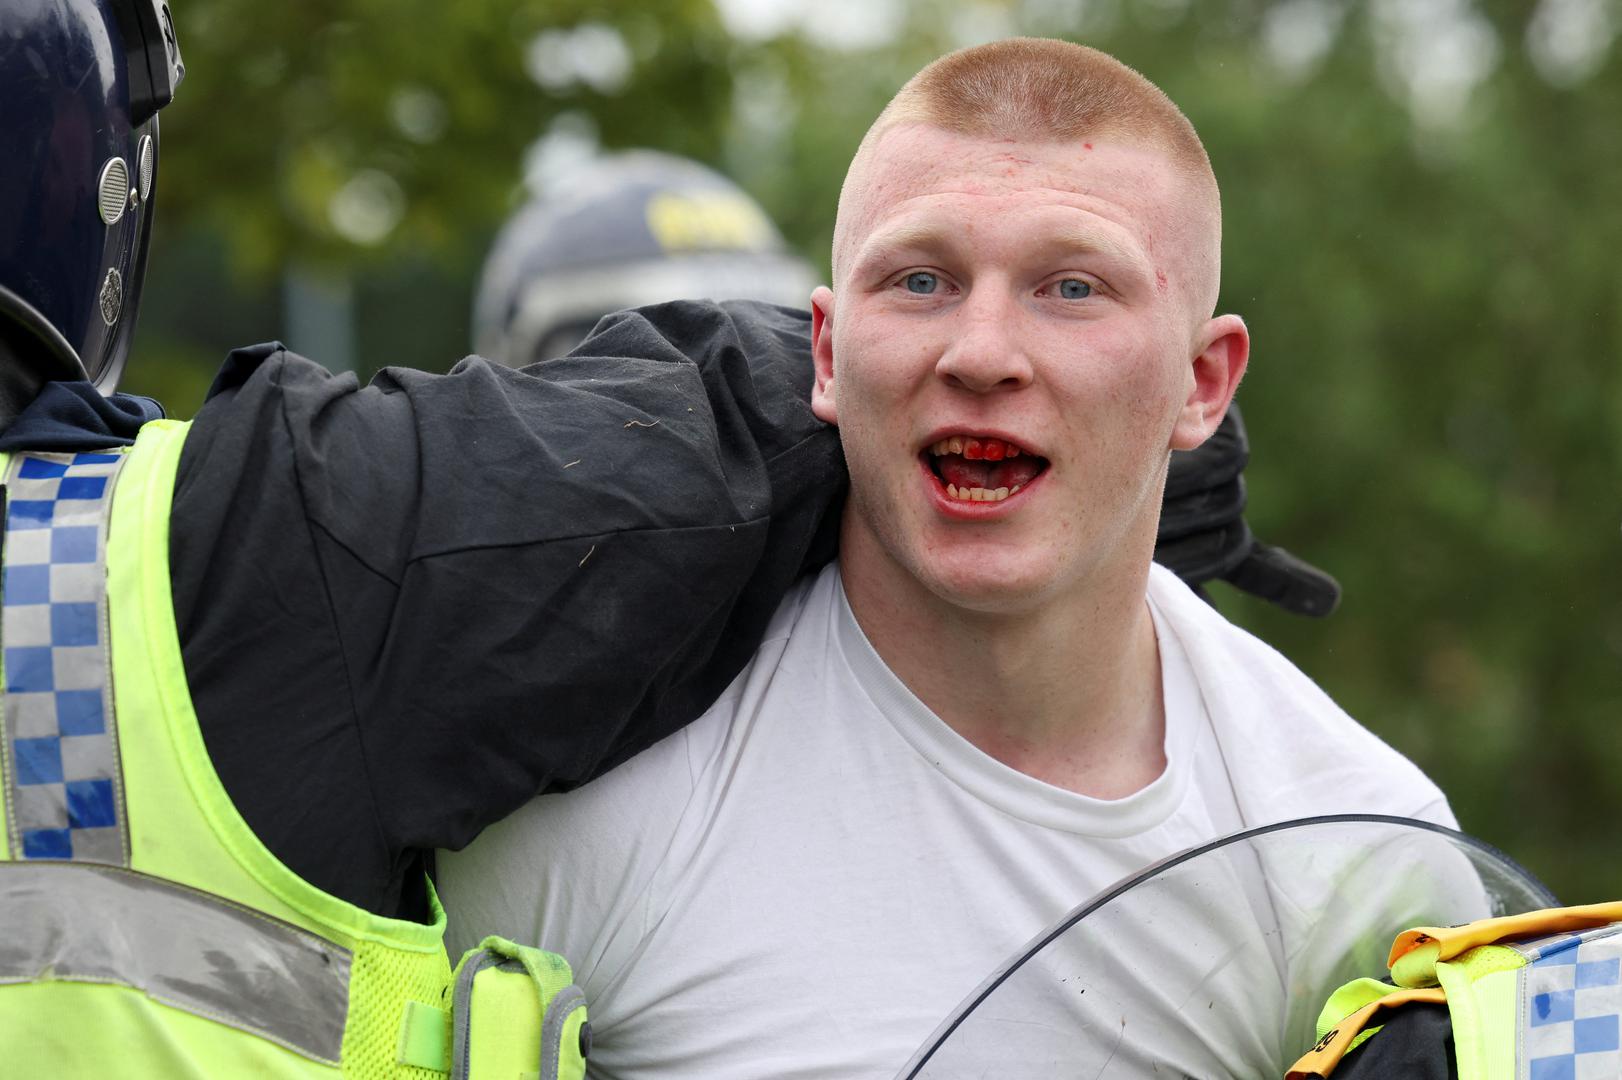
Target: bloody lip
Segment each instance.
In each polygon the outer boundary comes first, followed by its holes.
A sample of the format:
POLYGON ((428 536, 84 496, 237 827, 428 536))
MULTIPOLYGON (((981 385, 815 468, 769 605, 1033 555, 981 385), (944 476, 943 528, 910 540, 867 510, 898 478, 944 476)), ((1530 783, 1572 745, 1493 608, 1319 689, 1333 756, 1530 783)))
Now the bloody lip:
POLYGON ((937 509, 956 520, 973 521, 994 520, 1009 509, 1051 466, 1050 460, 1038 450, 1000 430, 944 425, 934 431, 918 450, 918 459, 928 478, 937 509), (970 490, 981 496, 993 495, 999 490, 1005 493, 1003 498, 967 499, 970 490), (960 490, 956 495, 950 491, 954 482, 960 490))
POLYGON ((919 466, 936 510, 949 518, 962 521, 992 521, 1012 512, 1024 501, 1032 488, 1038 485, 1046 474, 1045 469, 1003 500, 994 502, 978 502, 954 498, 948 494, 946 484, 936 473, 929 462, 928 446, 918 456, 919 466))

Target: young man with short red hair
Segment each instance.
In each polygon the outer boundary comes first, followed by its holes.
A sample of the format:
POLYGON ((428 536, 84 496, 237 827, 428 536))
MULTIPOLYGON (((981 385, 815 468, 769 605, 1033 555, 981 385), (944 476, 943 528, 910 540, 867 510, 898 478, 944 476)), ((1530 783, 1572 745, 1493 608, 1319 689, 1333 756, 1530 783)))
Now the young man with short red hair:
POLYGON ((889 1076, 1001 959, 1083 898, 1161 857, 1237 829, 1316 814, 1368 812, 1453 821, 1442 795, 1409 763, 1347 717, 1284 658, 1228 623, 1151 559, 1169 452, 1199 446, 1219 423, 1248 362, 1249 332, 1237 315, 1216 315, 1221 214, 1216 184, 1194 128, 1155 86, 1105 54, 1064 42, 1017 39, 957 52, 926 68, 900 91, 861 143, 842 191, 834 242, 834 286, 813 293, 814 411, 839 429, 851 477, 838 562, 785 601, 754 660, 703 718, 585 790, 538 800, 441 865, 454 926, 491 927, 568 955, 592 1003, 596 1069, 613 1077, 889 1076))

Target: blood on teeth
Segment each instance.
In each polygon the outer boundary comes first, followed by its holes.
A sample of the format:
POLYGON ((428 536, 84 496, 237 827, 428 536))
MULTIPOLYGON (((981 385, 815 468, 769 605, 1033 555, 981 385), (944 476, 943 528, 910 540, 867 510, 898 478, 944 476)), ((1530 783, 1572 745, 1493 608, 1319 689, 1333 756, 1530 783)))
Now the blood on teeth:
POLYGON ((996 461, 1018 457, 1022 452, 1018 446, 1001 440, 957 436, 938 441, 929 448, 931 453, 937 456, 949 454, 958 454, 969 460, 985 460, 996 461))

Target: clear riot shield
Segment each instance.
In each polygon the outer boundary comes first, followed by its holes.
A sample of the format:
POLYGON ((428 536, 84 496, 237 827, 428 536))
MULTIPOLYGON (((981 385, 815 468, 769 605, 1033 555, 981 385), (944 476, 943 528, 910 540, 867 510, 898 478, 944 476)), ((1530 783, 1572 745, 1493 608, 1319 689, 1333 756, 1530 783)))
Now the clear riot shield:
POLYGON ((1240 833, 1166 860, 1075 908, 996 971, 947 1018, 898 1076, 904 1078, 1147 1080, 1151 1078, 1278 1078, 1316 1041, 1315 1020, 1330 992, 1352 978, 1385 975, 1388 950, 1398 932, 1417 925, 1446 925, 1556 905, 1555 899, 1537 880, 1498 851, 1466 835, 1423 822, 1392 817, 1338 816, 1302 820, 1240 833))

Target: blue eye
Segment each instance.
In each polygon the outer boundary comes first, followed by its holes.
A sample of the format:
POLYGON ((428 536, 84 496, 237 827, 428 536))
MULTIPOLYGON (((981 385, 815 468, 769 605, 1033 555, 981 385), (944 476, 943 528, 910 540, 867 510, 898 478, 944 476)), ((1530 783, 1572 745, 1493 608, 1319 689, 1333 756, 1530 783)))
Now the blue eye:
POLYGON ((906 277, 905 284, 908 291, 918 294, 932 294, 936 289, 938 282, 936 275, 928 272, 913 272, 906 277))
POLYGON ((1067 299, 1080 299, 1088 297, 1092 293, 1092 288, 1088 282, 1078 279, 1064 279, 1058 283, 1058 292, 1061 297, 1067 299))

